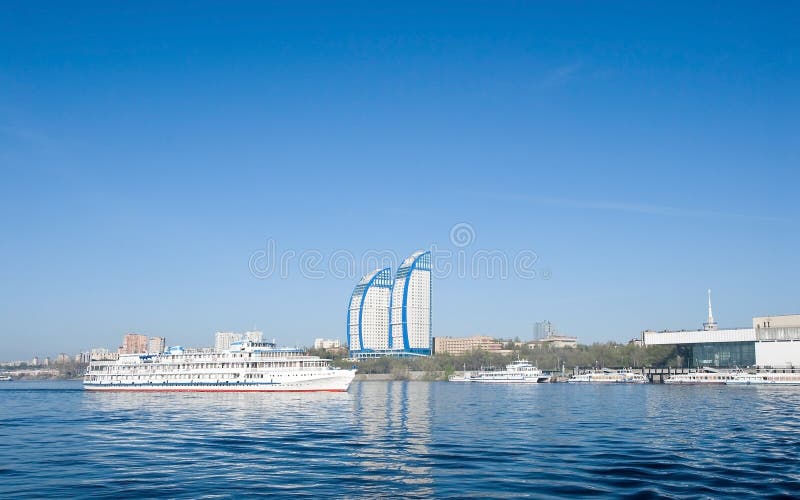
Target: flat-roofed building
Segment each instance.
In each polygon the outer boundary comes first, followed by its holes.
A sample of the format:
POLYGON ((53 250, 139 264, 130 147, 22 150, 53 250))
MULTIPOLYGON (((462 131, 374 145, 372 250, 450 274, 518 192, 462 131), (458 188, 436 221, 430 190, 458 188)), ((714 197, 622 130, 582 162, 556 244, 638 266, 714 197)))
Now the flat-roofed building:
POLYGON ((755 354, 757 366, 780 368, 793 368, 800 367, 800 315, 795 314, 791 315, 753 317, 753 327, 757 341, 755 345, 755 354))
POLYGON ((339 339, 331 339, 317 338, 314 342, 314 349, 338 349, 341 347, 341 343, 339 339))
POLYGON ((577 348, 578 342, 576 337, 561 335, 550 335, 542 339, 533 341, 528 343, 528 346, 533 349, 550 348, 577 348))
POLYGON ((433 348, 434 354, 439 354, 460 355, 478 349, 493 352, 503 351, 503 346, 501 342, 489 336, 476 335, 469 337, 434 337, 433 344, 433 348))

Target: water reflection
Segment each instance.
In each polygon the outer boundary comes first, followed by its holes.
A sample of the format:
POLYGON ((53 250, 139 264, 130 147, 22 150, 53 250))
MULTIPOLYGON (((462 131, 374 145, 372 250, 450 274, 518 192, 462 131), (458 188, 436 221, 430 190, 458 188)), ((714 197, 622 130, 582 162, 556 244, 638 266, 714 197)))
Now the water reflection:
POLYGON ((354 385, 355 407, 362 445, 354 454, 365 480, 374 481, 377 486, 376 491, 386 491, 385 484, 400 483, 404 485, 403 490, 408 494, 424 496, 433 494, 430 462, 424 458, 428 454, 431 436, 430 407, 430 384, 400 381, 384 383, 365 382, 354 385))

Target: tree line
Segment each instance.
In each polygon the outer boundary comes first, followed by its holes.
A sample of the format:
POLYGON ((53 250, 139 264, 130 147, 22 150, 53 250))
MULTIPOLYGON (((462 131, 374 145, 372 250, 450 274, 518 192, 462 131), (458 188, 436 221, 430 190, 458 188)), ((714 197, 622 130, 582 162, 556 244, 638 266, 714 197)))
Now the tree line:
POLYGON ((511 354, 502 354, 481 349, 476 349, 460 355, 438 354, 428 357, 399 358, 387 357, 354 361, 347 359, 348 355, 345 350, 329 351, 322 349, 309 349, 310 354, 333 360, 333 365, 342 368, 358 367, 359 373, 370 374, 392 374, 399 376, 409 371, 417 371, 440 374, 437 378, 451 375, 454 371, 487 369, 491 367, 500 369, 518 358, 529 361, 544 371, 571 371, 575 368, 636 368, 649 367, 658 368, 682 366, 685 362, 674 346, 652 346, 646 347, 634 344, 622 344, 611 342, 580 345, 574 348, 553 348, 549 347, 533 349, 526 344, 517 344, 509 341, 504 347, 511 350, 511 354))

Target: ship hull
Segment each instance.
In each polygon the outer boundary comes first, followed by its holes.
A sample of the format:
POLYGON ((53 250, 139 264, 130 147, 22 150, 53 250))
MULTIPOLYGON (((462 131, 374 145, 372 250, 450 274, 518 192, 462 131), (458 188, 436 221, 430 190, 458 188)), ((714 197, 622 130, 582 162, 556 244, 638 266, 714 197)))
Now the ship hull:
POLYGON ((277 382, 230 382, 226 383, 206 382, 201 381, 180 383, 147 383, 84 383, 84 389, 88 391, 109 392, 347 392, 355 374, 354 370, 338 370, 334 376, 304 380, 298 380, 287 383, 277 382))

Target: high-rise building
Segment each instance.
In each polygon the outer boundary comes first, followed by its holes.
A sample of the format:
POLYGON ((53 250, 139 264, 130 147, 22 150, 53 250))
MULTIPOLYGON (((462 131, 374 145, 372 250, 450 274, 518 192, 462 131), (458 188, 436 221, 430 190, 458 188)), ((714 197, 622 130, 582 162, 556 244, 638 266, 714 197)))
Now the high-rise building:
POLYGON ((153 354, 160 354, 166 352, 166 339, 163 337, 151 337, 148 339, 147 352, 153 354))
POLYGON ((222 351, 229 350, 233 343, 242 341, 242 335, 238 333, 230 332, 216 332, 215 337, 215 351, 222 351))
POLYGON ((350 353, 356 355, 379 351, 385 351, 390 349, 390 303, 392 295, 392 279, 390 267, 370 272, 361 279, 351 295, 347 317, 347 336, 350 353))
POLYGON ((347 338, 350 355, 355 358, 385 356, 430 355, 432 346, 431 325, 431 254, 425 251, 417 251, 402 263, 393 280, 390 268, 379 269, 365 275, 354 289, 348 306, 347 321, 347 338))
POLYGON ((425 355, 431 355, 431 292, 432 288, 431 271, 431 253, 424 251, 417 251, 405 260, 398 269, 392 293, 391 310, 391 347, 397 348, 401 346, 403 351, 416 354, 425 355))
POLYGON ((140 334, 130 333, 124 336, 122 347, 120 349, 120 354, 129 354, 146 353, 148 348, 147 341, 148 343, 148 336, 140 334))
POLYGON ((534 326, 534 340, 541 340, 558 334, 555 327, 549 320, 545 320, 540 322, 536 322, 534 326))

